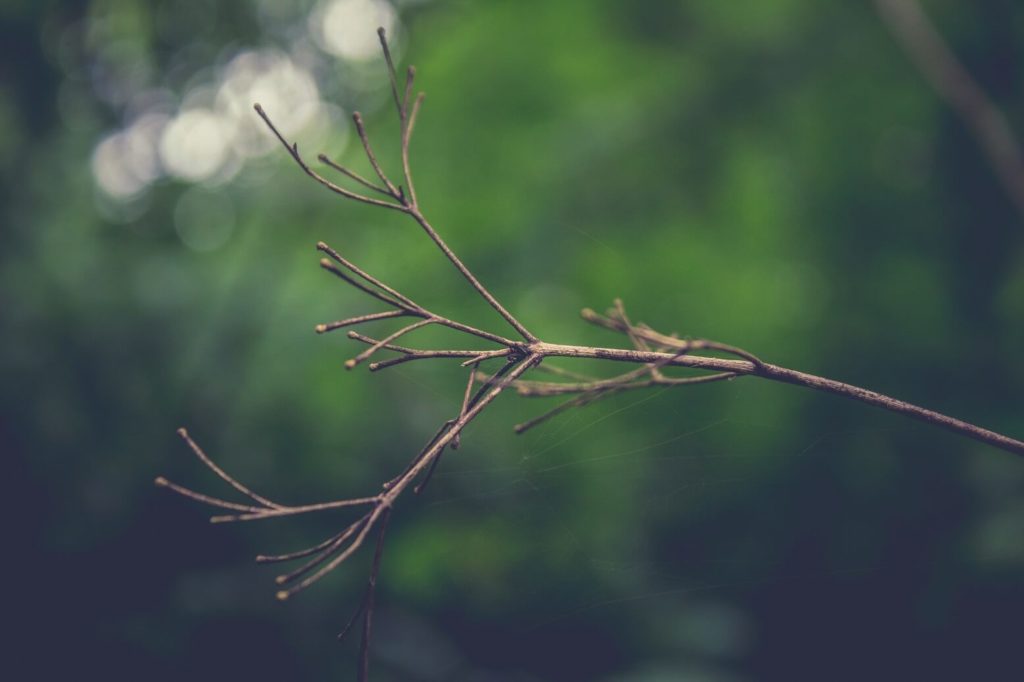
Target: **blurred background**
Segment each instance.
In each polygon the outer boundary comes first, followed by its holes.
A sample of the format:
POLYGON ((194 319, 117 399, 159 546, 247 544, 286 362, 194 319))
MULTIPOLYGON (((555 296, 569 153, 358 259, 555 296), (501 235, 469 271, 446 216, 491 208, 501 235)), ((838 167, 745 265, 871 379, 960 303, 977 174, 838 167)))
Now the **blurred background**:
MULTIPOLYGON (((252 564, 254 554, 294 551, 335 531, 346 514, 211 527, 207 510, 152 486, 156 474, 217 495, 231 496, 174 435, 183 424, 220 464, 262 493, 289 504, 367 495, 398 470, 460 403, 464 374, 454 362, 414 363, 375 374, 342 366, 358 349, 341 334, 315 336, 314 324, 381 309, 319 270, 314 245, 320 238, 426 305, 505 333, 413 223, 399 215, 341 201, 304 177, 258 123, 250 104, 258 100, 312 161, 320 150, 366 172, 348 116, 362 110, 386 167, 396 171, 396 129, 374 27, 388 27, 400 62, 415 62, 426 97, 411 152, 424 211, 479 277, 545 340, 620 346, 625 340, 580 322, 577 311, 623 298, 632 317, 660 329, 739 345, 770 361, 865 386, 1019 437, 1024 436, 1024 223, 965 123, 928 84, 869 2, 741 2, 262 0, 248 3, 189 0, 8 0, 1 4, 0 426, 8 525, 10 679, 55 679, 87 673, 114 680, 354 679, 357 641, 333 642, 358 600, 371 556, 366 550, 314 588, 283 605, 274 599, 276 568, 252 564)), ((1019 679, 1020 612, 1024 609, 1024 460, 861 404, 755 379, 609 398, 517 437, 510 428, 555 404, 507 395, 468 429, 462 449, 446 457, 426 495, 400 503, 385 550, 372 666, 373 680, 553 681, 1019 679)), ((1024 4, 933 0, 925 7, 953 50, 1018 131, 1024 131, 1024 4)))

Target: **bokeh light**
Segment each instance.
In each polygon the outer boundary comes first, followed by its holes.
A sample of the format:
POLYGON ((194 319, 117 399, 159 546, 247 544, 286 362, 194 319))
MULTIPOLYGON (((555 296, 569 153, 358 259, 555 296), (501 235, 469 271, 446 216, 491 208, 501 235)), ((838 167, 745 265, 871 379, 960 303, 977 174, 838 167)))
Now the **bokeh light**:
MULTIPOLYGON (((232 179, 244 166, 245 161, 271 152, 279 145, 251 109, 257 101, 271 114, 281 133, 306 145, 326 143, 329 135, 332 154, 343 152, 349 134, 344 110, 323 101, 315 73, 322 61, 341 57, 361 62, 378 55, 377 25, 392 31, 397 27, 397 12, 384 0, 345 0, 319 4, 293 25, 302 31, 291 38, 289 51, 274 47, 238 50, 212 77, 198 71, 177 98, 179 105, 173 106, 174 95, 167 89, 139 90, 108 101, 121 103, 134 118, 130 124, 103 137, 94 149, 91 167, 95 183, 107 199, 125 202, 135 200, 164 175, 188 183, 220 184, 232 179), (323 52, 315 51, 314 42, 323 52)), ((97 60, 91 75, 94 88, 106 92, 114 87, 138 88, 137 78, 130 83, 101 69, 104 60, 97 60)))
POLYGON ((160 157, 167 172, 182 179, 193 181, 199 181, 212 177, 224 164, 228 158, 230 140, 232 131, 216 113, 209 109, 199 108, 182 112, 169 123, 161 136, 160 147, 160 157))
POLYGON ((101 140, 94 150, 91 162, 93 176, 101 189, 112 198, 128 200, 138 195, 161 175, 161 166, 157 148, 167 126, 168 118, 161 114, 144 114, 124 130, 109 135, 101 140))
POLYGON ((380 48, 376 31, 378 27, 383 27, 389 34, 393 33, 397 23, 397 16, 393 7, 385 0, 330 0, 320 6, 311 14, 310 23, 311 32, 319 45, 329 53, 348 60, 360 61, 378 58, 380 48))

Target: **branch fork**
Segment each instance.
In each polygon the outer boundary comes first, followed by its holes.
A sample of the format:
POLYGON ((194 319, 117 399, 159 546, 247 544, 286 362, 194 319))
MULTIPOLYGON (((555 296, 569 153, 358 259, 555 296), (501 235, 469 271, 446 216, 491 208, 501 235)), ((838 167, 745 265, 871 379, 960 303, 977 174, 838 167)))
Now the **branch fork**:
POLYGON ((360 203, 401 212, 411 217, 476 292, 513 331, 516 339, 460 322, 428 310, 383 281, 366 272, 324 242, 317 243, 323 269, 386 309, 315 325, 317 334, 346 329, 349 338, 367 347, 344 363, 348 370, 366 362, 370 371, 379 371, 411 361, 457 359, 468 377, 457 414, 444 423, 402 470, 373 495, 299 506, 282 505, 249 489, 217 466, 182 428, 178 433, 200 461, 247 501, 233 502, 194 491, 159 477, 156 484, 195 501, 232 513, 212 516, 213 523, 254 521, 357 507, 363 514, 314 546, 283 554, 256 556, 258 563, 284 563, 306 559, 299 567, 276 577, 278 599, 287 599, 314 584, 354 555, 372 533, 376 533, 376 548, 362 600, 338 638, 344 638, 360 617, 363 625, 357 679, 367 680, 375 594, 384 540, 394 505, 407 487, 422 493, 447 448, 458 449, 463 429, 509 387, 523 397, 570 396, 566 400, 514 429, 521 433, 571 409, 582 407, 618 393, 652 387, 680 387, 752 376, 830 392, 936 424, 1016 454, 1024 454, 1024 442, 866 389, 770 364, 742 349, 706 339, 680 338, 631 321, 619 299, 603 315, 584 308, 582 320, 626 337, 629 348, 608 348, 545 343, 513 316, 459 259, 424 216, 417 199, 410 164, 409 145, 424 93, 412 98, 415 70, 409 66, 402 89, 383 30, 378 31, 400 127, 402 184, 389 179, 373 151, 359 112, 352 119, 376 180, 368 179, 320 154, 320 162, 381 199, 340 186, 309 167, 295 143, 288 142, 259 103, 254 108, 303 172, 334 193, 360 203), (436 324, 461 333, 473 343, 464 348, 432 349, 401 345, 419 329, 436 324), (633 364, 634 368, 605 379, 542 364, 548 358, 592 359, 633 364), (379 339, 356 331, 364 323, 397 320, 401 326, 379 339), (522 378, 535 368, 547 372, 549 380, 529 380, 522 378), (499 358, 505 363, 490 373, 480 367, 499 358), (667 374, 681 369, 697 372, 680 377, 667 374), (375 359, 382 353, 392 354, 384 359, 375 359))

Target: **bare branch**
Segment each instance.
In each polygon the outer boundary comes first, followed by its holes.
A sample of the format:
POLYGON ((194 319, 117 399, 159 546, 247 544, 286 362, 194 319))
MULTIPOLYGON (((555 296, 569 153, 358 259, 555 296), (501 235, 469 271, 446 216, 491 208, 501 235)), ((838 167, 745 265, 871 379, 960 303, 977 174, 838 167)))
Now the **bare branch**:
POLYGON ((582 407, 614 393, 626 389, 620 386, 586 393, 564 402, 544 413, 525 422, 517 424, 513 427, 515 433, 521 434, 530 429, 541 424, 558 415, 573 408, 582 407))
POLYGON ((428 318, 402 328, 374 344, 353 358, 345 362, 345 368, 351 369, 370 357, 379 350, 391 342, 410 332, 433 323, 434 320, 428 318))
POLYGON ((364 614, 363 629, 360 650, 360 660, 358 676, 359 682, 367 682, 369 673, 369 652, 372 630, 376 584, 379 573, 384 542, 390 516, 391 508, 385 508, 380 523, 377 542, 366 593, 363 610, 364 614))
POLYGON ((357 536, 349 546, 314 573, 292 587, 278 591, 276 595, 279 600, 285 600, 310 586, 332 571, 352 555, 362 544, 371 529, 385 507, 378 505, 363 524, 357 536))
POLYGON ((274 581, 279 585, 284 585, 292 582, 313 570, 331 558, 335 551, 341 547, 349 537, 360 531, 369 520, 371 514, 367 514, 349 526, 332 540, 326 547, 321 550, 319 555, 291 572, 277 576, 274 581))
POLYGON ((168 480, 164 477, 160 476, 153 481, 159 487, 164 487, 183 496, 211 506, 248 512, 260 512, 264 508, 238 504, 208 496, 191 490, 178 485, 168 480))
POLYGON ((397 306, 411 312, 424 313, 424 309, 407 297, 403 295, 396 290, 370 275, 343 257, 340 253, 321 241, 317 243, 317 249, 326 254, 332 259, 346 268, 356 275, 384 292, 390 297, 400 302, 397 306))
POLYGON ((347 529, 339 533, 335 534, 317 545, 301 550, 281 555, 259 555, 254 559, 258 563, 273 563, 290 561, 315 554, 324 550, 333 544, 349 530, 347 529))
POLYGON ((277 563, 310 557, 302 566, 277 577, 279 599, 286 599, 317 582, 352 556, 373 530, 377 532, 376 548, 366 590, 356 612, 340 636, 348 632, 360 614, 363 618, 363 639, 360 647, 359 680, 367 680, 376 586, 390 513, 399 497, 410 485, 417 494, 428 484, 446 449, 459 447, 462 430, 511 385, 523 396, 575 395, 568 400, 514 428, 520 433, 572 408, 580 408, 611 395, 640 388, 688 386, 750 376, 824 391, 938 425, 1010 452, 1024 455, 1024 442, 867 389, 767 363, 744 349, 704 339, 682 339, 631 321, 618 298, 606 317, 586 308, 581 314, 586 321, 627 337, 631 348, 610 348, 549 343, 540 340, 503 306, 455 254, 419 210, 409 163, 409 143, 423 96, 421 92, 409 106, 416 71, 409 67, 401 97, 395 68, 383 29, 379 33, 401 129, 401 157, 405 186, 401 189, 389 181, 374 155, 359 113, 353 117, 367 157, 383 187, 321 156, 321 161, 360 185, 391 198, 393 202, 374 199, 344 189, 312 171, 299 154, 297 145, 288 143, 258 104, 255 110, 305 173, 338 195, 367 204, 401 211, 411 216, 471 286, 524 340, 518 341, 430 312, 381 280, 364 271, 321 241, 316 247, 327 255, 320 265, 357 290, 388 305, 392 310, 355 316, 315 326, 318 333, 380 320, 405 317, 420 318, 379 340, 350 329, 346 336, 369 346, 345 364, 350 369, 383 349, 400 355, 368 364, 371 372, 412 361, 457 358, 470 370, 457 415, 443 422, 430 439, 397 475, 385 482, 379 495, 298 506, 283 506, 257 494, 216 466, 182 429, 180 435, 206 467, 255 504, 241 504, 195 492, 159 477, 155 483, 192 500, 237 513, 211 517, 212 522, 248 521, 290 517, 358 506, 370 507, 360 518, 317 545, 285 554, 256 556, 259 563, 277 563), (496 349, 421 349, 393 343, 401 337, 431 323, 499 345, 496 349), (630 363, 638 367, 604 379, 548 366, 546 372, 572 381, 527 381, 522 378, 546 359, 558 357, 630 363), (481 363, 502 356, 506 363, 491 376, 478 372, 481 363), (661 370, 671 367, 711 372, 695 376, 668 376, 661 370))
POLYGON ((321 162, 369 189, 387 196, 392 196, 388 190, 377 185, 368 180, 351 170, 338 164, 322 153, 317 156, 321 162))
POLYGON ((529 331, 510 313, 497 300, 453 252, 425 218, 418 208, 414 206, 407 211, 416 220, 431 239, 441 250, 448 259, 489 305, 493 308, 518 332, 529 342, 536 342, 538 338, 529 331))
POLYGON ((394 310, 377 313, 362 315, 324 324, 318 324, 315 328, 316 333, 324 333, 349 326, 361 324, 365 322, 404 316, 410 314, 404 310, 394 310))
POLYGON ((295 161, 306 174, 331 191, 350 199, 372 205, 407 212, 406 207, 401 204, 378 200, 349 191, 331 182, 316 172, 304 161, 299 153, 297 143, 289 143, 276 128, 267 114, 259 104, 255 104, 254 109, 284 146, 295 161))
POLYGON ((320 261, 320 267, 329 272, 354 287, 383 302, 403 310, 409 310, 406 306, 400 302, 354 279, 339 269, 329 260, 325 258, 320 261))
POLYGON ((236 515, 226 515, 211 517, 210 522, 215 523, 226 523, 259 520, 304 514, 347 507, 374 504, 380 502, 378 497, 364 497, 346 499, 329 502, 293 507, 288 507, 273 509, 259 509, 251 513, 236 515))
POLYGON ((182 438, 197 457, 211 470, 219 477, 233 487, 238 491, 256 502, 267 507, 274 508, 283 508, 282 505, 275 503, 268 499, 257 494, 226 473, 209 458, 205 453, 193 440, 189 435, 186 429, 183 427, 178 429, 178 435, 182 438))
POLYGON ((403 102, 399 97, 396 71, 386 37, 385 29, 380 26, 377 30, 379 40, 385 60, 391 89, 398 116, 403 123, 405 119, 405 107, 403 102))
POLYGON ((382 169, 371 147, 360 112, 353 112, 352 118, 356 128, 357 134, 363 146, 365 154, 375 172, 387 188, 389 193, 396 199, 404 204, 404 199, 402 195, 392 182, 391 182, 382 169))

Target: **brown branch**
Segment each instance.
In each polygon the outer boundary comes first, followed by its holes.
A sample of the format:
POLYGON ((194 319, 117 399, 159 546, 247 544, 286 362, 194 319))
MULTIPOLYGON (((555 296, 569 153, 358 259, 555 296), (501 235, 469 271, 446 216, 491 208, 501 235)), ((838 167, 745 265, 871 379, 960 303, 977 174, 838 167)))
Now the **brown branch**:
POLYGON ((318 550, 319 555, 291 572, 277 576, 274 581, 280 586, 294 581, 321 565, 331 557, 344 543, 350 537, 357 532, 361 531, 363 527, 369 519, 369 514, 362 517, 333 538, 327 545, 318 550))
POLYGON ((333 183, 322 176, 308 166, 299 153, 297 143, 289 144, 272 122, 261 106, 257 103, 253 108, 289 152, 292 157, 304 172, 329 190, 347 198, 367 204, 406 212, 406 207, 399 203, 394 203, 375 199, 349 191, 333 183))
POLYGON ((657 386, 681 386, 715 382, 735 378, 738 374, 731 372, 722 372, 713 374, 693 377, 672 378, 661 376, 652 378, 642 381, 624 381, 620 378, 588 382, 566 383, 528 381, 518 382, 516 388, 519 395, 526 397, 543 397, 587 392, 612 388, 624 388, 633 389, 657 386))
POLYGON ((283 506, 273 502, 268 499, 257 494, 230 476, 214 463, 196 443, 192 439, 185 428, 179 428, 177 433, 182 438, 197 457, 205 465, 219 477, 245 496, 266 507, 279 509, 283 509, 283 506))
POLYGON ((368 180, 351 170, 338 164, 322 153, 317 156, 321 162, 369 189, 387 196, 392 196, 388 190, 377 185, 368 180))
MULTIPOLYGON (((883 394, 845 383, 767 363, 756 364, 752 361, 688 355, 669 361, 670 365, 732 373, 738 375, 750 375, 819 390, 862 402, 942 427, 1012 453, 1024 455, 1024 442, 975 425, 883 394)), ((530 347, 544 357, 566 357, 600 359, 622 362, 643 363, 652 362, 672 357, 670 353, 548 344, 541 343, 530 347)))
POLYGON ((351 369, 370 357, 379 350, 404 335, 435 322, 435 320, 429 318, 409 325, 398 330, 372 345, 367 349, 345 362, 346 369, 351 369))
POLYGON ((325 258, 320 261, 320 267, 344 281, 348 284, 387 304, 392 305, 399 309, 407 310, 400 302, 354 279, 342 271, 327 259, 325 258))
POLYGON ((366 156, 375 172, 387 188, 390 195, 394 197, 404 205, 405 200, 402 194, 389 179, 382 169, 371 147, 360 112, 353 112, 352 118, 356 128, 357 134, 361 141, 366 156))
POLYGON ((321 241, 317 243, 317 249, 321 251, 359 277, 369 283, 397 301, 396 307, 422 314, 426 311, 413 301, 385 283, 374 277, 346 259, 337 251, 321 241))
POLYGON ((318 333, 323 333, 350 326, 360 324, 365 322, 404 316, 410 314, 403 310, 394 310, 377 313, 363 315, 349 318, 329 323, 316 325, 315 330, 318 333))
POLYGON ((158 476, 153 483, 158 487, 164 487, 183 496, 208 505, 233 510, 247 512, 261 512, 263 508, 234 503, 202 494, 176 484, 162 476, 158 476))
POLYGON ((502 305, 483 285, 447 245, 430 224, 416 206, 412 206, 408 212, 417 222, 449 260, 479 294, 518 332, 529 342, 534 342, 538 339, 528 330, 510 313, 502 305))
POLYGON ((366 156, 385 187, 381 187, 321 156, 322 161, 364 187, 388 195, 395 203, 357 195, 326 180, 306 166, 295 145, 287 142, 258 104, 255 109, 302 170, 333 192, 366 204, 398 210, 411 216, 477 293, 525 340, 518 341, 433 313, 358 267, 321 241, 316 247, 327 255, 320 265, 354 288, 389 306, 392 310, 355 316, 315 327, 319 333, 369 322, 404 317, 420 318, 378 340, 351 329, 346 336, 369 346, 345 364, 351 368, 381 351, 397 352, 399 356, 368 364, 371 372, 411 361, 457 358, 470 370, 457 415, 445 421, 406 466, 375 495, 300 506, 281 505, 253 492, 214 464, 183 429, 179 432, 199 461, 254 504, 242 504, 202 494, 158 477, 155 483, 192 500, 238 513, 211 517, 212 522, 246 521, 288 517, 358 506, 370 507, 361 517, 315 546, 285 554, 256 556, 257 563, 274 563, 309 558, 303 565, 277 577, 279 599, 285 599, 313 585, 352 556, 372 531, 378 534, 371 572, 363 598, 341 637, 363 616, 363 633, 358 670, 359 680, 367 680, 375 595, 386 530, 394 504, 408 486, 420 493, 431 479, 445 450, 458 447, 463 429, 511 385, 523 396, 576 395, 546 412, 514 428, 520 433, 568 410, 584 406, 620 392, 656 386, 665 387, 687 386, 750 376, 828 392, 938 425, 1010 452, 1024 455, 1024 442, 888 396, 844 383, 771 364, 740 348, 704 339, 682 339, 631 321, 619 299, 604 317, 587 308, 581 313, 587 322, 626 336, 632 348, 612 348, 546 343, 527 330, 483 285, 447 245, 419 210, 408 160, 409 142, 423 93, 409 105, 415 72, 410 66, 401 97, 395 67, 382 30, 380 34, 391 87, 401 126, 401 154, 405 188, 390 183, 373 153, 360 116, 354 116, 366 156), (548 358, 558 357, 636 363, 635 369, 604 379, 547 366, 548 373, 570 381, 527 381, 522 378, 548 358), (399 338, 431 323, 499 345, 496 349, 420 349, 395 344, 399 338), (506 363, 492 375, 478 374, 481 362, 502 356, 506 363), (667 367, 712 372, 693 376, 666 376, 667 367))
POLYGON ((333 535, 317 545, 304 549, 281 555, 259 555, 254 559, 258 563, 273 563, 290 561, 312 555, 322 551, 326 549, 348 532, 348 528, 340 533, 333 535))
POLYGON ((367 682, 369 673, 369 654, 377 577, 379 573, 384 542, 390 516, 390 508, 386 508, 382 516, 376 547, 363 606, 364 619, 362 636, 360 648, 360 659, 358 673, 358 682, 367 682))
POLYGON ((365 497, 361 498, 351 498, 329 502, 306 505, 295 507, 286 507, 257 510, 256 512, 239 515, 228 515, 211 517, 211 522, 218 523, 241 521, 259 520, 310 513, 360 505, 374 504, 379 501, 377 497, 365 497))
MULTIPOLYGON (((401 152, 403 171, 408 197, 412 206, 419 207, 409 161, 409 145, 416 116, 423 102, 424 93, 419 93, 414 102, 413 109, 410 117, 403 124, 401 152)), ((411 90, 415 72, 414 67, 410 66, 407 72, 407 80, 405 96, 405 102, 407 102, 411 90)))
POLYGON ((513 429, 515 433, 521 434, 530 429, 540 425, 553 418, 573 408, 584 406, 620 391, 627 389, 624 385, 585 393, 562 403, 551 409, 527 421, 515 425, 513 429))
MULTIPOLYGON (((390 343, 384 343, 380 348, 402 353, 402 356, 384 361, 369 364, 369 370, 374 371, 411 361, 446 358, 470 358, 470 363, 491 358, 508 356, 512 351, 507 348, 491 351, 463 349, 429 350, 414 349, 390 343)), ((347 337, 372 346, 382 343, 378 340, 354 331, 349 331, 347 337)), ((437 325, 444 321, 435 321, 437 325)))

